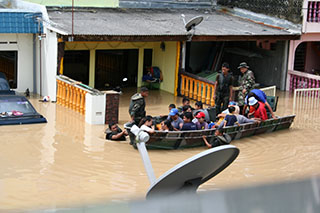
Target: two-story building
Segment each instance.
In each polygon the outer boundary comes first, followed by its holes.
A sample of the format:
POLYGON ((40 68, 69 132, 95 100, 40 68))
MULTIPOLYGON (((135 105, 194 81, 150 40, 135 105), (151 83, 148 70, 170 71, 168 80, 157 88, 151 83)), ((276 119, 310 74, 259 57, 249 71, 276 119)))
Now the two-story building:
POLYGON ((286 89, 292 91, 297 88, 320 88, 320 0, 304 0, 304 2, 302 10, 303 18, 302 34, 300 40, 295 40, 290 42, 290 46, 288 62, 288 68, 287 85, 286 89))

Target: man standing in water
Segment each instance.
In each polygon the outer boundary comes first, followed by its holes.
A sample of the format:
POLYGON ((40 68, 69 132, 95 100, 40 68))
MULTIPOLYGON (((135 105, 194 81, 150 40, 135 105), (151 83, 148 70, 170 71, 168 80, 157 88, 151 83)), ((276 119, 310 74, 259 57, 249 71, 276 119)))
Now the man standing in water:
POLYGON ((140 92, 135 94, 131 97, 129 109, 129 113, 131 117, 132 121, 134 121, 135 124, 138 125, 141 119, 146 116, 145 105, 145 98, 148 96, 149 92, 147 88, 145 87, 141 87, 140 92))
POLYGON ((216 107, 216 114, 220 114, 223 110, 227 109, 229 101, 233 100, 232 99, 232 88, 233 78, 229 73, 229 64, 227 63, 223 63, 222 65, 221 72, 217 76, 215 84, 215 92, 214 96, 216 107), (221 107, 222 104, 222 109, 221 107))
POLYGON ((241 62, 238 68, 241 71, 242 75, 239 82, 239 88, 240 90, 238 94, 238 104, 240 108, 240 113, 242 113, 245 101, 245 98, 249 92, 249 91, 253 89, 255 83, 255 79, 254 74, 251 70, 248 70, 249 67, 246 62, 241 62))

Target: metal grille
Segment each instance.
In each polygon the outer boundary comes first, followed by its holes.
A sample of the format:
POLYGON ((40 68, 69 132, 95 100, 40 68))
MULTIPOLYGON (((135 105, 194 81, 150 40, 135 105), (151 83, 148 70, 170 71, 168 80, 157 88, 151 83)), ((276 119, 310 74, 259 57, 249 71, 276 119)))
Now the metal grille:
POLYGON ((268 15, 270 15, 289 20, 295 23, 301 23, 302 19, 302 10, 303 0, 218 0, 217 2, 218 4, 230 7, 236 7, 246 9, 254 12, 261 13, 268 15))

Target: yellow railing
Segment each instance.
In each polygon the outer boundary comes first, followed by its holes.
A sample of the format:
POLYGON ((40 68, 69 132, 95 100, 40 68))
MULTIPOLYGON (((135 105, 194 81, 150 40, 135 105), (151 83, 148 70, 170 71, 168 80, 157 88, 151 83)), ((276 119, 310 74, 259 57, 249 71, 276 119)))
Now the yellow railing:
POLYGON ((213 99, 215 88, 214 84, 199 80, 185 75, 181 74, 181 83, 180 94, 194 100, 201 101, 205 104, 207 104, 213 106, 215 105, 214 98, 213 99))
POLYGON ((100 94, 101 92, 88 86, 74 80, 62 75, 60 75, 56 77, 57 81, 57 104, 58 104, 73 110, 82 114, 85 114, 86 108, 86 95, 87 93, 94 94, 100 94))
POLYGON ((57 79, 57 104, 59 104, 65 107, 69 108, 82 114, 85 114, 85 96, 87 92, 72 85, 57 79))

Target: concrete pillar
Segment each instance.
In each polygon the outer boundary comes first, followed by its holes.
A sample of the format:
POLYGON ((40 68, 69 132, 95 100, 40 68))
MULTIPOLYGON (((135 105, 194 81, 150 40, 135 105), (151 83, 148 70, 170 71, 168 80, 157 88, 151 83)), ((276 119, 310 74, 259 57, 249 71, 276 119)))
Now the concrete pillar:
POLYGON ((96 55, 96 51, 95 49, 91 49, 90 52, 89 70, 89 87, 90 85, 93 89, 95 85, 95 63, 96 55))
POLYGON ((105 124, 109 124, 113 122, 118 123, 119 117, 119 99, 120 93, 113 91, 106 91, 106 105, 105 120, 105 124))

